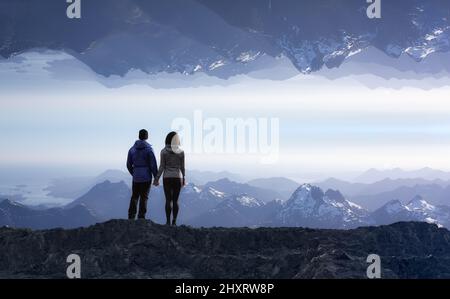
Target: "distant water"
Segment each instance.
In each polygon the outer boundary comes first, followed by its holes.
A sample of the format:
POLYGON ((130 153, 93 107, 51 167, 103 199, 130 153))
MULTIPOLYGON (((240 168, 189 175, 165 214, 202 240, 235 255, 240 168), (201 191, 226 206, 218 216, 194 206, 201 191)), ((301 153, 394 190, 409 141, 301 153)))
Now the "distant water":
POLYGON ((44 190, 48 187, 52 185, 53 180, 57 178, 95 175, 104 170, 92 169, 88 169, 81 167, 69 167, 61 166, 57 167, 51 166, 42 166, 14 165, 0 164, 0 199, 7 198, 21 203, 27 205, 31 205, 59 206, 64 205, 72 201, 73 199, 55 197, 48 195, 49 191, 44 190))
POLYGON ((50 179, 46 180, 38 181, 33 180, 33 182, 28 183, 20 182, 16 182, 0 183, 0 197, 10 199, 21 203, 27 205, 34 205, 32 206, 40 205, 53 206, 51 207, 64 205, 72 201, 71 199, 54 197, 47 194, 50 192, 43 190, 50 185, 51 181, 50 179))

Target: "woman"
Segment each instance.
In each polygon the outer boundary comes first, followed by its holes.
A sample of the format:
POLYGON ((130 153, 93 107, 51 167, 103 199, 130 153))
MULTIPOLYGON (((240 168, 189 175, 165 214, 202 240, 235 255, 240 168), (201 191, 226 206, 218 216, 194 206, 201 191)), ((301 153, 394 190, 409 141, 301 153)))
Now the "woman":
POLYGON ((180 147, 180 140, 179 135, 175 132, 170 132, 167 136, 165 142, 165 148, 161 151, 160 164, 159 170, 155 179, 154 185, 158 187, 160 178, 163 173, 163 184, 166 201, 165 209, 167 222, 166 225, 170 225, 170 218, 172 212, 173 214, 172 225, 175 226, 179 208, 178 203, 178 198, 180 193, 181 187, 185 185, 185 156, 180 147))

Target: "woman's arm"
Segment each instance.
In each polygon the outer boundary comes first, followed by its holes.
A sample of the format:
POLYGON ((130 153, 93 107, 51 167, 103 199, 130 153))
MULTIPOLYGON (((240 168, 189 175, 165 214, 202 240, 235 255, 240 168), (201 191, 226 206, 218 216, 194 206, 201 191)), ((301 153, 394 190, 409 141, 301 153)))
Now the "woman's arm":
POLYGON ((182 152, 181 161, 181 165, 180 169, 182 174, 183 184, 184 186, 185 184, 185 156, 184 152, 182 152))
POLYGON ((155 178, 155 182, 158 182, 161 176, 165 169, 166 163, 165 159, 165 155, 164 155, 163 151, 161 151, 160 158, 160 164, 158 172, 155 178))

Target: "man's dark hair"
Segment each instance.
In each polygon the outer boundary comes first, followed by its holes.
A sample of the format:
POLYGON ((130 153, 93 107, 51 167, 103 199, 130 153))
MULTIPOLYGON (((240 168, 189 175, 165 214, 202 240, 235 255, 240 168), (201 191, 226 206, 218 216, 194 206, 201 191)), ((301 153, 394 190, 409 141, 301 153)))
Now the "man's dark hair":
POLYGON ((142 140, 147 140, 148 138, 148 131, 144 129, 143 129, 139 131, 139 139, 142 140))

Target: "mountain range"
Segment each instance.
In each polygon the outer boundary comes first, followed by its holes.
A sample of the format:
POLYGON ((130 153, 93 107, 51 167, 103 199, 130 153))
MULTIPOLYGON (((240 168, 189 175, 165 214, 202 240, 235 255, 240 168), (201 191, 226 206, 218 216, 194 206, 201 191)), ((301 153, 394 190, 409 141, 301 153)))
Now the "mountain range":
MULTIPOLYGON (((190 183, 182 189, 179 202, 180 206, 179 221, 186 222, 211 210, 221 203, 235 196, 244 194, 264 205, 268 202, 280 200, 280 195, 273 191, 231 181, 227 179, 221 179, 216 181, 210 182, 202 186, 198 186, 190 183)), ((114 182, 107 180, 92 187, 87 193, 65 206, 68 209, 81 204, 88 208, 100 219, 104 220, 126 218, 131 192, 130 188, 124 181, 114 182)), ((165 200, 163 189, 152 186, 150 192, 150 199, 148 203, 148 217, 156 222, 165 223, 165 216, 164 212, 165 200)))
MULTIPOLYGON (((77 198, 83 195, 96 185, 107 180, 113 183, 124 181, 131 188, 131 176, 127 172, 117 169, 109 169, 93 177, 88 176, 84 177, 65 177, 52 180, 49 186, 43 189, 47 191, 49 196, 72 199, 77 198)), ((235 182, 245 182, 244 178, 237 174, 226 171, 218 172, 193 170, 189 169, 186 170, 186 174, 189 179, 189 183, 192 183, 198 186, 207 184, 208 182, 217 181, 226 178, 235 182)))
POLYGON ((382 86, 398 90, 406 86, 412 86, 426 90, 447 86, 447 80, 450 69, 450 52, 435 52, 430 54, 421 62, 417 63, 414 58, 404 52, 398 57, 391 57, 375 47, 371 46, 346 59, 339 68, 327 69, 322 69, 316 74, 332 80, 336 80, 348 77, 371 89, 378 88, 382 86))
POLYGON ((450 181, 441 180, 441 179, 430 180, 418 178, 403 178, 393 179, 387 178, 371 183, 355 183, 334 178, 330 178, 323 181, 318 182, 314 184, 324 189, 337 189, 347 196, 352 197, 360 195, 374 195, 395 190, 401 187, 410 187, 428 185, 434 185, 444 187, 450 185, 450 181))
POLYGON ((275 219, 275 225, 280 226, 308 227, 319 228, 349 228, 356 227, 368 224, 368 212, 361 207, 345 199, 340 192, 330 189, 324 192, 318 187, 307 184, 301 186, 295 191, 291 197, 281 208, 275 219))
POLYGON ((361 183, 373 183, 387 178, 392 179, 415 179, 419 178, 427 180, 450 180, 450 172, 425 167, 420 169, 414 170, 404 170, 400 168, 396 168, 383 170, 379 170, 374 168, 368 170, 356 177, 353 181, 361 183))
POLYGON ((379 208, 391 200, 397 199, 406 204, 412 198, 418 195, 425 197, 431 203, 437 205, 450 205, 450 180, 434 179, 431 180, 419 178, 397 178, 395 179, 387 178, 371 183, 354 183, 332 178, 314 184, 324 189, 333 189, 340 190, 346 198, 372 211, 379 208))
POLYGON ((84 195, 65 206, 66 209, 72 209, 74 206, 83 205, 95 213, 98 218, 104 220, 122 218, 127 218, 129 203, 131 192, 130 188, 123 181, 116 183, 112 183, 107 180, 102 183, 96 185, 92 188, 84 195))
POLYGON ((254 227, 263 226, 276 212, 279 206, 277 200, 270 203, 266 203, 253 197, 243 194, 241 195, 233 195, 226 198, 211 209, 206 211, 203 213, 187 222, 189 224, 196 227, 248 227, 254 227))
POLYGON ((398 58, 405 54, 417 61, 422 61, 432 53, 449 51, 448 35, 450 30, 448 23, 448 11, 450 4, 444 1, 434 0, 425 1, 411 0, 386 1, 383 5, 383 20, 369 19, 366 14, 367 2, 357 0, 285 1, 241 1, 232 5, 225 0, 210 1, 204 0, 102 0, 83 2, 82 18, 78 20, 68 19, 65 13, 68 4, 62 1, 27 2, 25 6, 21 1, 0 0, 0 56, 8 58, 31 49, 63 50, 80 60, 97 73, 105 76, 116 75, 123 76, 131 70, 140 70, 148 74, 165 73, 193 74, 199 72, 223 78, 259 69, 258 60, 268 57, 287 57, 300 73, 308 73, 319 70, 324 66, 330 68, 337 67, 349 57, 371 46, 392 57, 398 58))
MULTIPOLYGON (((445 227, 450 227, 450 207, 443 205, 434 205, 417 195, 405 205, 397 200, 391 200, 372 212, 345 198, 339 191, 330 189, 324 192, 321 188, 308 184, 304 184, 297 188, 288 200, 284 201, 278 198, 265 201, 255 196, 242 191, 265 191, 261 189, 248 189, 248 185, 232 182, 228 180, 221 180, 202 186, 189 184, 182 189, 179 202, 180 206, 178 222, 196 227, 300 227, 342 229, 350 229, 363 226, 391 224, 400 221, 419 221, 433 223, 445 227)), ((0 223, 11 226, 37 228, 86 226, 96 222, 112 219, 126 219, 131 191, 124 181, 116 183, 106 181, 95 186, 84 195, 62 208, 42 209, 34 209, 6 200, 2 204, 0 223), (48 215, 48 219, 43 222, 44 215, 48 215)), ((165 223, 164 205, 165 201, 162 189, 152 187, 148 207, 147 218, 160 223, 165 223)))
MULTIPOLYGON (((238 182, 222 177, 230 172, 219 173, 192 171, 193 179, 204 182, 208 173, 219 179, 200 184, 189 183, 181 190, 180 201, 179 223, 200 227, 220 226, 225 227, 302 227, 344 229, 349 229, 361 226, 389 224, 398 221, 423 221, 449 227, 449 212, 450 181, 444 179, 446 172, 426 168, 415 171, 404 171, 400 169, 381 171, 372 169, 359 176, 363 181, 385 175, 391 176, 375 182, 349 182, 333 178, 312 184, 300 184, 290 179, 281 177, 263 178, 238 182), (426 176, 430 179, 414 178, 418 175, 426 176)), ((2 212, 0 219, 4 225, 35 228, 62 226, 59 215, 70 217, 80 211, 79 222, 72 223, 68 218, 67 227, 84 226, 100 221, 126 218, 130 196, 130 176, 121 170, 108 170, 95 177, 79 178, 62 178, 55 181, 46 190, 60 196, 78 195, 70 203, 60 208, 49 209, 43 205, 30 207, 16 202, 12 198, 4 203, 9 213, 2 212), (43 226, 39 217, 45 213, 50 214, 48 223, 43 226), (27 221, 20 220, 27 213, 31 215, 27 221)), ((147 217, 158 223, 165 223, 165 199, 163 188, 151 187, 147 217)))
MULTIPOLYGON (((390 200, 397 199, 405 203, 415 196, 420 195, 427 199, 430 203, 437 205, 450 205, 448 198, 450 198, 450 182, 450 173, 440 170, 426 168, 410 171, 398 169, 382 170, 371 169, 361 174, 352 181, 346 181, 334 178, 314 182, 313 185, 317 186, 324 190, 339 190, 346 198, 371 211, 378 209, 390 200)), ((285 202, 300 185, 298 182, 284 177, 260 178, 248 180, 236 174, 224 171, 220 172, 189 170, 187 172, 189 182, 197 186, 202 186, 212 182, 220 181, 214 184, 219 184, 221 180, 234 182, 240 184, 235 186, 224 184, 223 188, 215 188, 223 191, 225 189, 234 194, 247 193, 266 202, 278 198, 285 202), (259 188, 252 191, 251 187, 259 188), (234 187, 237 191, 231 191, 234 187)), ((113 183, 124 181, 131 188, 131 180, 129 174, 123 171, 110 169, 94 177, 74 177, 60 178, 53 180, 51 184, 44 189, 51 196, 60 198, 75 199, 87 193, 92 187, 107 180, 113 183)), ((6 194, 1 197, 21 202, 21 198, 10 194, 6 194)))
POLYGON ((74 205, 73 207, 65 209, 61 208, 54 208, 42 210, 37 210, 6 199, 0 201, 0 226, 4 226, 20 228, 45 229, 58 227, 65 228, 74 228, 82 226, 88 226, 99 222, 99 220, 86 206, 80 205, 74 205))
POLYGON ((217 190, 220 190, 229 194, 238 195, 242 194, 246 194, 259 200, 265 203, 275 200, 286 200, 289 196, 285 197, 274 190, 270 184, 264 185, 255 186, 254 181, 249 183, 237 183, 230 180, 226 178, 215 181, 207 183, 204 187, 211 187, 217 190))
POLYGON ((419 185, 420 184, 412 186, 402 186, 394 189, 394 190, 365 195, 366 194, 357 195, 350 198, 359 204, 364 206, 371 210, 376 209, 392 199, 397 199, 403 203, 407 203, 412 198, 418 195, 424 197, 431 203, 437 205, 449 205, 450 201, 450 186, 448 185, 443 186, 438 184, 429 184, 419 185))
MULTIPOLYGON (((367 224, 361 219, 365 219, 367 212, 357 205, 348 201, 337 191, 328 190, 325 194, 320 188, 305 184, 300 186, 288 200, 284 201, 265 190, 245 184, 236 183, 225 178, 202 186, 198 186, 191 184, 182 189, 179 202, 180 206, 179 222, 196 226, 222 226, 227 227, 248 226, 252 227, 261 226, 295 226, 341 228, 349 228, 367 224)), ((65 207, 69 208, 81 204, 87 207, 98 217, 104 220, 120 218, 126 218, 131 191, 124 182, 113 183, 106 181, 95 186, 87 193, 65 207)), ((148 204, 148 218, 160 223, 165 223, 164 209, 165 201, 162 188, 152 187, 148 204)))
MULTIPOLYGON (((247 185, 223 179, 203 186, 198 186, 191 184, 182 189, 179 202, 180 206, 179 222, 190 225, 208 227, 212 226, 235 227, 246 226, 250 227, 269 226, 278 226, 347 229, 361 226, 389 224, 397 221, 424 221, 449 227, 450 223, 449 207, 444 205, 433 205, 421 197, 415 195, 406 206, 400 203, 404 207, 399 214, 390 214, 392 221, 387 218, 380 217, 381 211, 388 210, 391 202, 372 212, 345 198, 339 191, 330 189, 324 192, 321 188, 308 184, 304 184, 297 188, 288 200, 284 201, 277 198, 263 200, 257 197, 264 189, 253 188, 249 189, 247 185), (415 212, 403 213, 403 210, 415 212)), ((125 218, 131 192, 124 182, 112 183, 107 181, 98 185, 85 195, 66 207, 81 204, 87 206, 96 215, 102 219, 125 218), (107 205, 115 201, 114 210, 107 205)), ((148 218, 161 223, 165 222, 164 206, 165 202, 162 188, 152 188, 148 208, 148 218)))
POLYGON ((392 200, 379 209, 372 213, 372 217, 376 223, 380 225, 393 223, 403 221, 419 221, 437 224, 439 227, 450 227, 450 207, 446 206, 435 206, 429 203, 420 196, 416 196, 409 202, 405 205, 397 200, 392 200))

